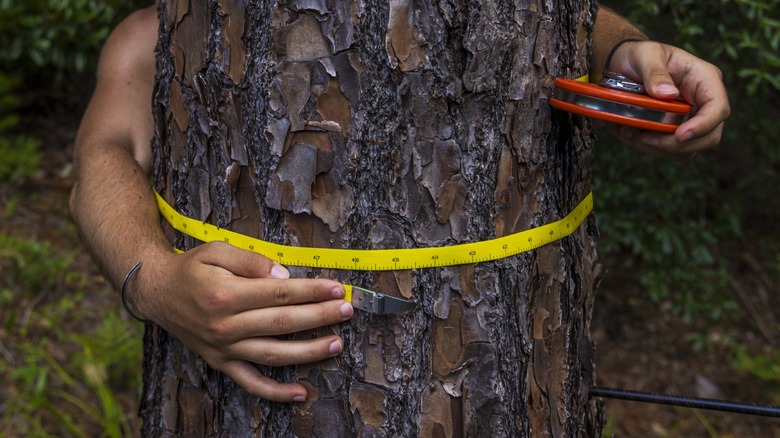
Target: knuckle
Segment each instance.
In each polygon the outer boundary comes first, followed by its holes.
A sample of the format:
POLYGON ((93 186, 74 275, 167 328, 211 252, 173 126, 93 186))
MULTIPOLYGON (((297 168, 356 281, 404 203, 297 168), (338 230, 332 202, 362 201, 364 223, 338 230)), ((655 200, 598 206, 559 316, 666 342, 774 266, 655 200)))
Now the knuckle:
POLYGON ((275 313, 272 322, 272 326, 274 330, 278 333, 285 334, 290 332, 291 322, 289 317, 286 312, 280 311, 275 313))
POLYGON ((229 342, 230 336, 230 328, 228 322, 225 320, 216 320, 211 322, 207 326, 208 338, 211 343, 215 345, 223 345, 229 342))
POLYGON ((230 307, 233 303, 233 294, 223 289, 215 289, 210 292, 207 297, 207 303, 208 307, 212 312, 215 308, 216 310, 223 309, 230 307))
POLYGON ((722 80, 724 76, 722 71, 720 68, 713 64, 710 64, 714 70, 719 79, 722 80))
POLYGON ((282 366, 286 364, 281 353, 276 346, 272 345, 267 345, 261 352, 260 363, 270 366, 282 366))
POLYGON ((224 372, 226 371, 226 361, 219 359, 211 357, 204 357, 204 359, 208 365, 212 368, 217 371, 224 372))
POLYGON ((202 251, 216 251, 224 249, 228 247, 229 247, 229 245, 223 242, 219 241, 210 241, 212 242, 207 242, 201 245, 197 248, 194 249, 198 249, 202 248, 202 251))
POLYGON ((200 347, 197 352, 210 367, 217 371, 224 372, 229 368, 228 365, 230 363, 230 359, 224 354, 214 349, 200 347))
POLYGON ((262 264, 266 258, 259 254, 246 250, 241 250, 237 255, 239 258, 241 264, 248 267, 254 267, 258 266, 262 264))
POLYGON ((723 109, 723 118, 724 120, 730 116, 731 114, 731 107, 729 103, 727 101, 723 109))
POLYGON ((335 305, 327 305, 331 303, 320 303, 320 316, 322 324, 327 324, 334 323, 340 321, 344 319, 341 314, 340 308, 338 303, 332 303, 335 305))
POLYGON ((274 303, 278 305, 289 305, 292 301, 292 291, 286 281, 279 281, 277 287, 273 290, 274 298, 274 303))
POLYGON ((267 399, 269 398, 264 390, 262 386, 256 383, 252 382, 247 384, 241 385, 248 393, 256 397, 267 399))

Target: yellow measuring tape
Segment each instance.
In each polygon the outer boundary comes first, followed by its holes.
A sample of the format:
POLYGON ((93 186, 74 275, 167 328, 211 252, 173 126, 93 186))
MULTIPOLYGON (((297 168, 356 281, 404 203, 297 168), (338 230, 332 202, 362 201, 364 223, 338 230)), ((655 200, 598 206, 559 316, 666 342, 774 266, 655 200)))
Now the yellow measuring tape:
POLYGON ((159 210, 172 227, 184 234, 204 242, 223 241, 239 248, 259 253, 283 265, 317 268, 368 271, 406 270, 470 264, 496 260, 532 250, 572 234, 591 212, 593 207, 592 193, 588 194, 566 217, 548 224, 502 237, 484 241, 439 247, 392 249, 344 249, 288 246, 265 241, 228 230, 184 216, 175 210, 155 191, 159 210))
MULTIPOLYGON (((497 260, 532 250, 572 234, 593 210, 592 192, 588 194, 566 217, 546 225, 498 238, 477 242, 438 247, 399 249, 375 249, 371 250, 301 247, 277 244, 250 237, 184 216, 172 207, 155 191, 159 211, 175 230, 204 242, 222 241, 239 248, 259 253, 283 265, 330 269, 369 271, 405 270, 470 264, 497 260)), ((409 309, 413 302, 383 295, 375 292, 345 284, 346 298, 359 308, 377 313, 390 313, 409 309)), ((587 75, 576 79, 585 82, 589 81, 587 75)))

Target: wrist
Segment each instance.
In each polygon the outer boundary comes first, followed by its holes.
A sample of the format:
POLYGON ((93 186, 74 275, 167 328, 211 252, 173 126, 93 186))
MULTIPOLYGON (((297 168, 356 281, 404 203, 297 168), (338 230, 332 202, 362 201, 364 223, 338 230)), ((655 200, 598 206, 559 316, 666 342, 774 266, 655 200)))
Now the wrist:
POLYGON ((133 303, 132 305, 128 296, 130 293, 128 290, 135 274, 142 267, 142 262, 136 262, 126 274, 121 285, 120 294, 123 306, 128 314, 129 314, 137 320, 146 323, 148 321, 139 316, 139 312, 133 303))
POLYGON ((122 303, 126 311, 136 319, 144 323, 155 322, 154 310, 155 306, 154 285, 159 283, 158 279, 161 271, 161 267, 165 265, 168 257, 176 255, 169 248, 163 249, 158 249, 138 252, 132 266, 130 266, 120 286, 120 291, 122 303))

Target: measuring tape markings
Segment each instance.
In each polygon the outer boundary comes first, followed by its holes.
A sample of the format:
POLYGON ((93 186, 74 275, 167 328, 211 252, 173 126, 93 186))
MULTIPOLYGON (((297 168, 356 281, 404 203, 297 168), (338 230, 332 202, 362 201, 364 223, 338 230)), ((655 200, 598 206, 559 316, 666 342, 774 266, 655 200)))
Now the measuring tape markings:
POLYGON ((512 256, 538 248, 572 234, 591 212, 594 206, 591 192, 564 218, 541 226, 502 237, 483 241, 438 247, 391 249, 350 249, 301 247, 277 244, 244 235, 182 215, 171 206, 155 191, 159 210, 172 227, 184 234, 204 242, 222 241, 242 249, 259 253, 283 265, 315 268, 366 271, 406 270, 461 265, 492 261, 512 256))
MULTIPOLYGON (((222 241, 243 249, 259 253, 283 265, 314 268, 367 271, 407 270, 471 264, 497 260, 532 250, 572 234, 591 212, 593 207, 592 193, 590 193, 563 219, 536 228, 485 241, 437 247, 395 249, 371 249, 367 250, 305 247, 299 247, 277 244, 247 236, 184 216, 168 204, 158 192, 154 191, 160 212, 173 228, 189 236, 204 242, 222 241)), ((579 82, 588 82, 588 74, 575 79, 579 82)))

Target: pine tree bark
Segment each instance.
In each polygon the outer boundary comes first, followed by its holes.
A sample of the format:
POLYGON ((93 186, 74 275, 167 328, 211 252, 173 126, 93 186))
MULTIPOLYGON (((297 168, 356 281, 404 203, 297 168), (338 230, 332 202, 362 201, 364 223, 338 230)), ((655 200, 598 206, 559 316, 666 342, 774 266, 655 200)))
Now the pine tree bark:
MULTIPOLYGON (((162 0, 155 101, 154 180, 158 191, 181 213, 272 242, 304 246, 374 249, 449 245, 498 237, 563 218, 590 190, 591 135, 588 123, 551 110, 547 102, 554 76, 576 77, 586 73, 595 5, 588 0, 341 1, 293 0, 162 0)), ((412 271, 352 272, 291 267, 293 276, 325 276, 416 301, 415 310, 383 317, 357 311, 351 322, 295 336, 307 337, 337 332, 345 339, 345 354, 323 363, 263 370, 278 379, 302 381, 312 395, 304 405, 277 404, 251 396, 159 328, 150 326, 145 337, 143 433, 148 436, 445 437, 600 436, 603 409, 587 395, 593 376, 590 328, 595 262, 595 225, 590 218, 574 235, 534 251, 489 263, 412 271)), ((198 243, 170 231, 172 243, 185 250, 198 243)))

